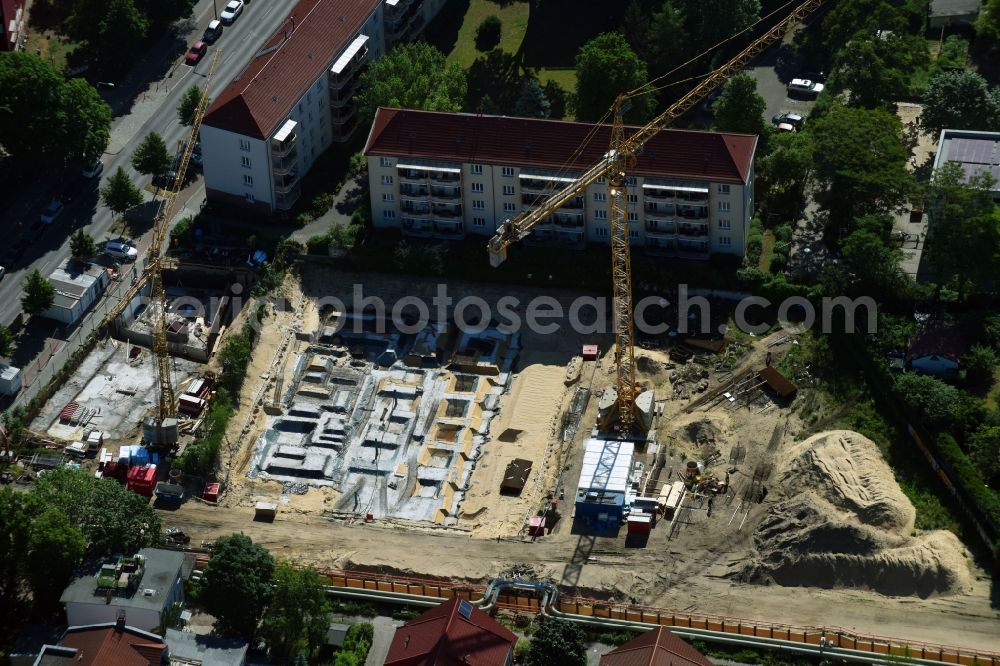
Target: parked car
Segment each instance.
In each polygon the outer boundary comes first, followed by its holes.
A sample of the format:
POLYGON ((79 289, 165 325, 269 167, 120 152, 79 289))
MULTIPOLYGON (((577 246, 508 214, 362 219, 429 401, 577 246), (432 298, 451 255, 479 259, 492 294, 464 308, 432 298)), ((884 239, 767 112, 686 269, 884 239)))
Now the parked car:
POLYGON ((800 79, 796 78, 791 80, 787 87, 789 95, 795 94, 813 96, 817 95, 825 88, 824 84, 808 79, 800 79))
POLYGON ((60 199, 56 198, 51 201, 41 215, 40 220, 46 224, 52 224, 55 220, 64 210, 64 204, 60 199))
POLYGON ((81 174, 83 177, 88 179, 93 178, 101 174, 104 166, 102 160, 98 158, 94 160, 90 163, 82 170, 81 174))
POLYGON ((190 48, 186 55, 186 63, 190 65, 196 65, 204 56, 207 52, 207 44, 202 41, 196 41, 190 48))
POLYGON ((243 0, 231 0, 220 14, 220 18, 223 24, 230 25, 234 23, 236 19, 240 16, 244 8, 244 4, 243 0))
POLYGON ((205 43, 212 44, 220 38, 223 32, 223 25, 221 21, 217 20, 213 20, 209 24, 204 34, 202 39, 205 43))
POLYGON ((172 168, 164 174, 153 177, 153 184, 162 188, 171 188, 173 185, 177 174, 176 169, 172 168))
POLYGON ((107 241, 104 245, 104 252, 115 259, 126 261, 135 261, 138 255, 137 249, 127 243, 120 241, 107 241))
POLYGON ((801 129, 804 123, 804 117, 798 114, 783 112, 773 116, 771 121, 773 125, 780 128, 780 125, 785 124, 792 126, 793 131, 801 129))

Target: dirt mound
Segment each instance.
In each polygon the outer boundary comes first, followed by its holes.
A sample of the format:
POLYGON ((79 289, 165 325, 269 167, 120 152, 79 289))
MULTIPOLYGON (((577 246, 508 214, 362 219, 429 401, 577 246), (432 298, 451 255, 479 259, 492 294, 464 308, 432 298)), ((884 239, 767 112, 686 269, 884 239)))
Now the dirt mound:
POLYGON ((838 508, 854 513, 862 523, 905 534, 912 532, 915 519, 915 510, 895 481, 892 471, 885 462, 876 444, 863 436, 850 431, 831 431, 815 435, 791 448, 784 460, 788 461, 781 473, 783 485, 789 488, 812 489, 838 508))
POLYGON ((899 488, 873 442, 851 431, 835 431, 817 435, 793 447, 776 486, 785 497, 769 509, 753 535, 755 551, 736 576, 743 581, 807 587, 838 588, 865 588, 890 596, 928 596, 957 593, 968 588, 971 580, 965 551, 954 534, 939 531, 912 537, 915 510, 899 488))

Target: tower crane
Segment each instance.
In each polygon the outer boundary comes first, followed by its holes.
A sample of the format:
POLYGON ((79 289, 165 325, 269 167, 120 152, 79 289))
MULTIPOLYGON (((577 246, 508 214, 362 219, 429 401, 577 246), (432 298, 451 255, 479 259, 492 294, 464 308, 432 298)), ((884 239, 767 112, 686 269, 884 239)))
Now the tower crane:
POLYGON ((200 127, 209 103, 208 90, 219 63, 222 49, 215 49, 210 66, 205 78, 204 90, 194 115, 187 141, 182 151, 172 186, 164 195, 163 202, 154 222, 152 240, 147 255, 146 265, 141 277, 110 312, 108 322, 113 323, 135 296, 139 294, 148 280, 150 284, 150 302, 149 306, 157 389, 157 413, 143 421, 143 438, 150 445, 159 448, 169 449, 175 446, 178 438, 175 397, 171 374, 171 364, 167 339, 166 300, 161 271, 169 265, 163 254, 163 246, 174 209, 177 195, 182 186, 199 133, 200 127))
POLYGON ((617 97, 613 106, 613 119, 610 148, 600 161, 571 182, 549 196, 535 208, 504 221, 487 244, 491 265, 498 266, 506 259, 510 246, 530 235, 533 228, 564 205, 584 193, 589 186, 602 177, 607 179, 609 190, 610 239, 612 266, 613 322, 616 347, 616 394, 614 408, 610 409, 600 425, 605 431, 616 418, 621 432, 627 435, 646 428, 637 416, 636 400, 641 390, 635 378, 633 331, 632 283, 625 183, 626 173, 635 165, 635 156, 651 138, 693 107, 713 90, 741 70, 754 58, 781 38, 787 30, 813 13, 826 0, 805 0, 788 15, 726 63, 711 72, 679 100, 642 127, 629 134, 622 115, 630 109, 630 98, 645 94, 641 89, 617 97))

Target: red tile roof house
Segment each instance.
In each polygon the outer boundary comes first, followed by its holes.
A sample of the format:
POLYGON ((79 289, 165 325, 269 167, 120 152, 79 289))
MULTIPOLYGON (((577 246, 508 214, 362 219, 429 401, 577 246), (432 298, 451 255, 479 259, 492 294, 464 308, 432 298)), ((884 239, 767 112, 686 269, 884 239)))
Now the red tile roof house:
MULTIPOLYGON (((452 239, 471 234, 491 237, 502 222, 536 206, 553 187, 563 186, 601 160, 609 148, 611 126, 551 120, 382 108, 378 109, 364 150, 368 160, 373 227, 401 230, 404 235, 452 239)), ((630 240, 650 253, 704 259, 715 253, 743 256, 753 207, 755 135, 666 129, 651 139, 639 154, 626 182, 630 240)), ((588 242, 609 243, 609 194, 607 181, 600 179, 534 229, 531 239, 578 247, 588 242)))
POLYGON ((907 355, 908 365, 911 371, 943 377, 955 377, 959 372, 961 356, 968 350, 968 343, 956 326, 942 325, 921 330, 911 338, 907 355))
POLYGON ((414 39, 446 0, 299 0, 280 27, 213 101, 204 118, 200 136, 207 198, 214 201, 245 207, 263 214, 288 211, 301 195, 300 181, 327 147, 350 138, 359 123, 354 94, 357 82, 369 61, 379 57, 394 44, 414 39))
POLYGON ((417 618, 397 629, 384 662, 384 666, 509 666, 512 662, 517 636, 499 624, 484 612, 463 599, 455 597, 427 611, 417 618))
POLYGON ((2 22, 2 39, 0 39, 0 50, 11 51, 16 50, 18 40, 25 38, 25 0, 0 0, 0 22, 2 22))
POLYGON ((35 662, 35 666, 54 666, 61 664, 76 666, 159 666, 168 664, 168 647, 158 635, 127 626, 123 618, 116 622, 68 628, 57 646, 48 645, 44 646, 35 662))
POLYGON ((693 647, 663 627, 658 627, 639 636, 601 657, 600 666, 712 666, 711 662, 693 647))

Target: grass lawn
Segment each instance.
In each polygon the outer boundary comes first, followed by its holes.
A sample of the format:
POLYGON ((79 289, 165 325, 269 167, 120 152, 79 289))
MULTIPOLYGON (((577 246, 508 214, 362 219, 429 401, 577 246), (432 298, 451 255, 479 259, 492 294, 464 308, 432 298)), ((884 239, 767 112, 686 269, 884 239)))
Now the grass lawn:
POLYGON ((776 239, 773 231, 769 229, 764 231, 764 234, 761 253, 758 266, 761 271, 768 272, 770 269, 771 260, 776 239))
POLYGON ((50 62, 58 71, 63 72, 66 66, 67 57, 78 45, 50 30, 41 31, 35 30, 29 30, 26 48, 26 53, 39 53, 43 60, 50 62))
POLYGON ((543 85, 549 80, 555 80, 562 88, 568 92, 574 92, 576 85, 576 78, 575 69, 571 68, 541 68, 537 70, 538 79, 543 85))
POLYGON ((500 48, 509 53, 516 53, 520 47, 528 26, 529 6, 527 2, 515 1, 503 6, 489 0, 470 0, 453 49, 448 55, 448 63, 458 62, 463 68, 468 68, 478 56, 484 55, 475 48, 475 35, 478 27, 487 16, 496 15, 501 19, 502 25, 500 48))

